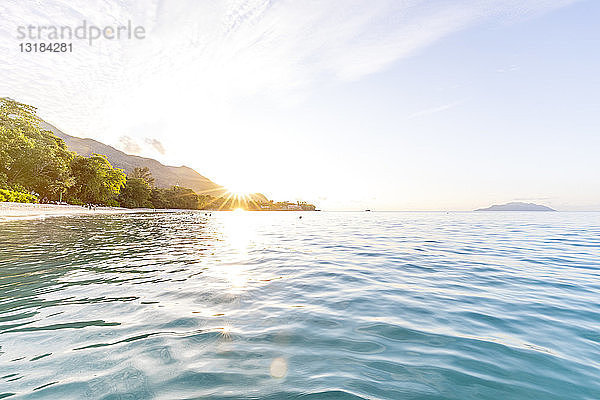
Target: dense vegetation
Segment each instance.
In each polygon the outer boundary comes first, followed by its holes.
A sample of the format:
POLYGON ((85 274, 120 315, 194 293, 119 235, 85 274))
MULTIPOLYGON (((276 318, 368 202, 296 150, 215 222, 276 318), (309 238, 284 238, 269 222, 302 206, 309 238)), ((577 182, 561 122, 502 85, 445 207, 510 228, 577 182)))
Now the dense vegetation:
POLYGON ((10 202, 29 203, 33 203, 37 202, 37 197, 33 195, 26 193, 5 189, 0 189, 0 202, 10 202))
POLYGON ((36 108, 3 97, 0 101, 0 187, 13 193, 11 199, 20 201, 19 192, 23 200, 32 201, 32 197, 22 196, 27 194, 40 201, 63 199, 74 204, 92 203, 97 204, 116 205, 115 197, 125 183, 125 175, 122 171, 113 168, 105 157, 96 154, 86 159, 69 151, 63 141, 47 131, 40 128, 40 121, 36 114, 36 108))
POLYGON ((7 98, 0 98, 0 201, 29 202, 52 202, 61 201, 73 204, 92 204, 133 208, 192 209, 229 210, 239 208, 250 210, 314 210, 315 206, 305 203, 273 202, 258 194, 247 196, 222 195, 218 197, 204 194, 198 195, 192 189, 176 186, 169 188, 156 188, 153 176, 148 168, 135 168, 128 177, 121 169, 114 168, 104 155, 94 154, 89 157, 83 157, 68 150, 64 141, 50 132, 40 127, 40 120, 36 114, 36 108, 7 98))
POLYGON ((8 189, 15 193, 36 193, 38 197, 53 197, 62 192, 73 185, 74 179, 70 171, 70 167, 75 155, 68 151, 65 144, 59 139, 50 133, 39 129, 39 122, 35 114, 35 108, 6 99, 0 99, 0 188, 8 189))

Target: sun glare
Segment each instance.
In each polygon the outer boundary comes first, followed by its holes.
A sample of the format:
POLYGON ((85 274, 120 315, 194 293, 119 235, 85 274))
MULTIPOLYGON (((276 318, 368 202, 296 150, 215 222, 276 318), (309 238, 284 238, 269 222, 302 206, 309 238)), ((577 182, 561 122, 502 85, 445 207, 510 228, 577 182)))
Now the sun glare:
POLYGON ((260 204, 256 200, 256 196, 250 193, 246 192, 235 192, 230 190, 224 196, 224 200, 218 210, 225 209, 225 210, 242 211, 255 210, 260 209, 260 204))
POLYGON ((228 194, 234 197, 240 198, 244 198, 249 196, 250 193, 245 191, 229 190, 228 189, 228 194))

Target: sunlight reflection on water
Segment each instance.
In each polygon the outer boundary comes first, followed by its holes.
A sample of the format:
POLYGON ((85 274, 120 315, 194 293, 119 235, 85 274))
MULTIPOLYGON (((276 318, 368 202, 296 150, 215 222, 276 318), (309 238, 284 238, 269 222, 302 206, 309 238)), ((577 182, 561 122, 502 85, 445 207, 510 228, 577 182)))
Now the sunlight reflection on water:
POLYGON ((4 222, 0 229, 0 396, 14 393, 23 398, 129 397, 134 398, 354 398, 385 399, 414 398, 463 399, 589 399, 600 398, 598 345, 600 326, 600 213, 495 214, 491 213, 304 213, 301 221, 296 213, 180 213, 99 216, 4 222))

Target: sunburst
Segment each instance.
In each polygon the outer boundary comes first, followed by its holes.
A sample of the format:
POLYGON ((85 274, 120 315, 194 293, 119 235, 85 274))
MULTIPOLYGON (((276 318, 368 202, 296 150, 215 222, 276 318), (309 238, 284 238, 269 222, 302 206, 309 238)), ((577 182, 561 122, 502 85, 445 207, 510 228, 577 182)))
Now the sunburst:
POLYGON ((234 192, 230 191, 225 194, 225 200, 220 204, 218 209, 221 210, 226 207, 229 209, 236 211, 241 210, 241 211, 261 209, 260 208, 259 204, 253 200, 251 195, 247 193, 243 192, 234 192))

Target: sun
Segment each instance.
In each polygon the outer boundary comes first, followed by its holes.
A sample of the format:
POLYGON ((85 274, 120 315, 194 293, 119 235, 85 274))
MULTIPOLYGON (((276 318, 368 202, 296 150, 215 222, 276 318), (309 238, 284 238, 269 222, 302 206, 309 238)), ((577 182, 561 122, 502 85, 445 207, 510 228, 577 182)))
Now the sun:
POLYGON ((223 196, 225 200, 223 204, 223 209, 228 209, 234 211, 244 211, 255 210, 260 209, 260 206, 255 199, 254 195, 250 192, 240 191, 236 191, 228 190, 223 196))
POLYGON ((261 209, 261 198, 257 197, 256 193, 247 191, 235 191, 227 187, 227 191, 219 198, 219 210, 244 211, 253 211, 261 209))

